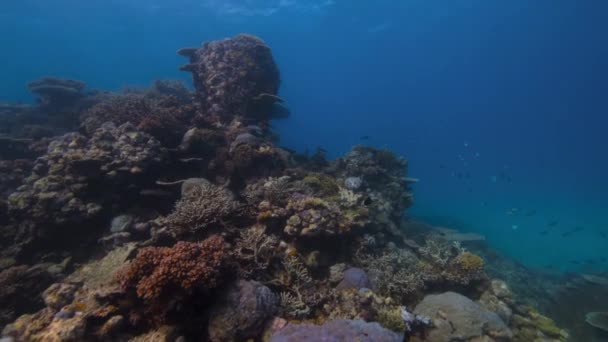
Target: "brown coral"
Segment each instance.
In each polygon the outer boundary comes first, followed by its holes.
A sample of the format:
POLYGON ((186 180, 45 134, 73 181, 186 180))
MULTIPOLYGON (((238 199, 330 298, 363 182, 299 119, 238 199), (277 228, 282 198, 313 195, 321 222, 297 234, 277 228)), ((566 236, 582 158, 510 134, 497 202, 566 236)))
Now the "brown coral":
POLYGON ((149 301, 155 301, 168 294, 172 296, 177 293, 188 294, 197 289, 214 289, 219 283, 227 266, 228 250, 222 237, 215 235, 199 243, 195 243, 180 241, 172 247, 148 247, 141 249, 134 260, 116 275, 122 290, 134 289, 139 298, 149 301))

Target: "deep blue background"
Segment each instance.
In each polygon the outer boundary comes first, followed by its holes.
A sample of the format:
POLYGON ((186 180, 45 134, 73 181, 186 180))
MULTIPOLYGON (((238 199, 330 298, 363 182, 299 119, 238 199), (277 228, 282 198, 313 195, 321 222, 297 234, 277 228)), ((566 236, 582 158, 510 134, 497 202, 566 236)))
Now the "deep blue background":
MULTIPOLYGON (((209 0, 143 1, 24 0, 3 2, 0 6, 0 101, 31 101, 24 83, 45 75, 78 78, 95 88, 116 89, 129 85, 144 85, 159 77, 189 79, 176 68, 186 61, 174 54, 178 48, 247 31, 261 36, 272 47, 282 72, 282 96, 289 101, 293 117, 276 125, 286 146, 302 150, 323 146, 333 157, 345 152, 364 135, 372 137, 366 143, 395 150, 410 159, 410 174, 422 180, 415 188, 417 202, 411 213, 485 234, 493 245, 533 266, 565 268, 580 267, 570 261, 605 256, 608 242, 601 234, 608 234, 608 138, 605 133, 608 126, 608 46, 606 42, 608 2, 597 0, 430 1, 426 0, 394 1, 338 0, 334 2, 306 0, 231 1, 246 4, 251 13, 232 11, 221 10, 209 0), (582 232, 563 239, 561 233, 578 226, 585 227, 582 232), (556 228, 545 227, 550 220, 560 221, 556 228), (509 208, 519 208, 519 215, 506 214, 509 208), (532 210, 538 212, 530 217, 520 213, 532 210), (494 183, 491 176, 505 175, 494 183), (544 237, 538 232, 549 229, 550 233, 544 237), (267 9, 279 8, 270 15, 267 9)), ((600 262, 594 266, 605 270, 608 264, 600 262)))

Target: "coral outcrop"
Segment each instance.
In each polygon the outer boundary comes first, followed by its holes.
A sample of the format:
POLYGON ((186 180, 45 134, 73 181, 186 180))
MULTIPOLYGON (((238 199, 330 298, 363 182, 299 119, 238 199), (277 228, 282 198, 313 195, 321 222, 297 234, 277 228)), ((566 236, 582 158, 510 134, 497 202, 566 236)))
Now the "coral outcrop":
POLYGON ((224 123, 228 123, 234 119, 259 121, 261 119, 272 118, 272 104, 283 101, 277 96, 280 80, 280 75, 270 49, 262 40, 254 36, 242 34, 235 37, 203 44, 202 48, 186 48, 179 50, 178 54, 190 58, 189 63, 181 67, 182 70, 191 72, 198 97, 201 102, 204 116, 199 117, 197 121, 217 120, 224 123))

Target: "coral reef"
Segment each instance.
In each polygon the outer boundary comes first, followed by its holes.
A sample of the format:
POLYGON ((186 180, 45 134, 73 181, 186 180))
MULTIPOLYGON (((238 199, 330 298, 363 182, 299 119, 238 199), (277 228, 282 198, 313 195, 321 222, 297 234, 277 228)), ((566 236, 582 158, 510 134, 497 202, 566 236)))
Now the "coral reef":
MULTIPOLYGON (((146 89, 128 89, 118 93, 86 91, 84 82, 46 78, 29 84, 39 99, 37 105, 0 105, 2 132, 0 139, 0 316, 4 336, 19 341, 168 341, 200 340, 221 341, 259 340, 458 341, 564 341, 568 334, 509 289, 508 283, 526 280, 530 273, 518 272, 505 282, 498 279, 496 257, 479 246, 484 237, 412 221, 405 215, 413 200, 407 161, 386 150, 358 145, 340 159, 326 160, 324 150, 302 155, 277 147, 278 136, 268 121, 289 115, 278 93, 280 75, 269 47, 256 36, 240 35, 178 51, 191 61, 181 69, 192 72, 195 90, 193 94, 177 81, 158 81, 146 89)), ((603 281, 600 275, 582 278, 586 285, 603 281)), ((528 297, 543 296, 539 290, 528 297)))

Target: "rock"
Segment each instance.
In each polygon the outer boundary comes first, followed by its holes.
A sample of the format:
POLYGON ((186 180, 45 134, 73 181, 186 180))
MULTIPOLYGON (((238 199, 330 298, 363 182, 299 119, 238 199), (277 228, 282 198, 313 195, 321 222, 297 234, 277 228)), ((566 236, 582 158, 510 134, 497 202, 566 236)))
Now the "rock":
POLYGON ((332 342, 347 341, 370 342, 400 342, 404 340, 404 336, 383 327, 375 322, 371 323, 360 320, 333 320, 320 325, 306 323, 296 324, 290 323, 270 337, 270 342, 330 341, 332 342))
POLYGON ((350 289, 370 288, 372 287, 369 279, 365 271, 359 268, 353 268, 355 267, 345 270, 342 281, 335 287, 339 290, 350 289))
POLYGON ((129 215, 119 215, 112 219, 111 223, 111 227, 110 230, 112 233, 125 232, 129 230, 132 224, 134 219, 133 216, 129 215))
POLYGON ((485 309, 481 306, 468 298, 457 293, 451 292, 446 292, 438 295, 427 295, 415 308, 414 313, 429 317, 433 320, 434 328, 429 330, 428 340, 437 342, 446 341, 465 340, 487 336, 498 340, 511 338, 512 332, 505 324, 498 315, 485 309))
POLYGON ((212 310, 211 317, 208 328, 210 341, 239 341, 258 336, 262 331, 267 320, 274 315, 277 309, 278 299, 269 288, 258 282, 240 280, 226 291, 223 296, 212 310))
POLYGON ((55 310, 59 310, 73 301, 75 293, 78 289, 77 285, 66 283, 55 283, 45 290, 43 294, 43 298, 46 305, 51 308, 55 310))

